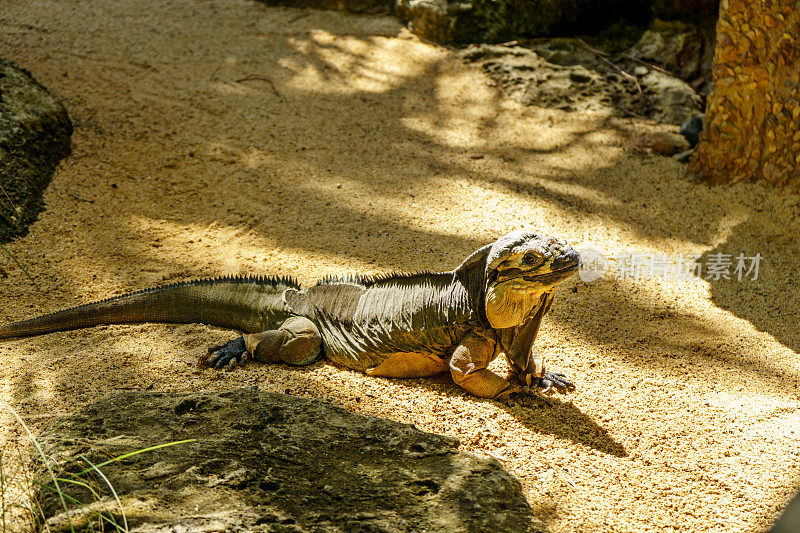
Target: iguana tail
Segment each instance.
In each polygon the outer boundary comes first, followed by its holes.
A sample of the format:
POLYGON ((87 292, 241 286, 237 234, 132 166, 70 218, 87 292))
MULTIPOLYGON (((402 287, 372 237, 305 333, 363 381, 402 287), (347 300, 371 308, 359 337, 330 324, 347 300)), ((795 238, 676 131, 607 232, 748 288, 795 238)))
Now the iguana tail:
POLYGON ((248 277, 227 277, 196 280, 143 290, 126 294, 6 325, 0 326, 0 338, 22 337, 107 324, 147 322, 191 323, 203 323, 253 332, 274 328, 290 315, 283 299, 283 291, 290 288, 299 289, 299 285, 288 277, 248 277))

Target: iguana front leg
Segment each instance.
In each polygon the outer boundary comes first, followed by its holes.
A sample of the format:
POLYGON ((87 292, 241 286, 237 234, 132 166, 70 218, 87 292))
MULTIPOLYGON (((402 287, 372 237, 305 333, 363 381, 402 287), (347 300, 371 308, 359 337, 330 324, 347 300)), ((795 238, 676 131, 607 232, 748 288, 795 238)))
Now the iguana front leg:
POLYGON ((496 341, 476 333, 472 333, 465 338, 455 350, 449 362, 450 371, 454 382, 476 397, 489 398, 506 403, 517 402, 527 406, 547 404, 545 399, 510 382, 486 368, 495 356, 496 341))
POLYGON ((526 321, 517 327, 500 330, 500 341, 511 369, 515 381, 520 385, 538 388, 544 394, 549 394, 556 391, 563 394, 574 391, 575 385, 560 373, 546 371, 540 352, 533 345, 543 317, 552 305, 553 295, 549 293, 543 296, 539 305, 526 321))
POLYGON ((250 356, 258 361, 267 363, 280 362, 295 366, 302 366, 310 364, 317 360, 321 353, 321 336, 317 327, 312 321, 303 317, 290 317, 277 329, 251 334, 246 334, 225 344, 209 348, 208 354, 201 359, 201 364, 211 367, 232 369, 236 366, 245 362, 250 356))

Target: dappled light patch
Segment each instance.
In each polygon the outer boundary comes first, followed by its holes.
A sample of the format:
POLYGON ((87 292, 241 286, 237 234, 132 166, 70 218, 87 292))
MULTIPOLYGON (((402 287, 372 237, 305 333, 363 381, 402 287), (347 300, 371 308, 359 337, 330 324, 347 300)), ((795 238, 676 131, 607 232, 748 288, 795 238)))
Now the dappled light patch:
POLYGON ((441 58, 440 52, 432 46, 426 51, 411 41, 394 40, 383 37, 335 35, 326 30, 311 30, 307 36, 290 38, 289 43, 295 52, 279 60, 279 64, 293 74, 292 84, 297 88, 314 93, 328 93, 333 94, 354 91, 361 91, 369 93, 384 93, 412 78, 417 77, 435 61, 441 58), (395 62, 394 57, 413 51, 420 54, 415 62, 395 62))

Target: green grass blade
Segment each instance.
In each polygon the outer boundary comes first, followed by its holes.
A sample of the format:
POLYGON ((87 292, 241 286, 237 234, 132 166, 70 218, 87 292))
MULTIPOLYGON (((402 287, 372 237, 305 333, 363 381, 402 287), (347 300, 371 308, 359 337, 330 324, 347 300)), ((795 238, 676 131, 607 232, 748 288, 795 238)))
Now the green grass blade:
POLYGON ((43 292, 41 288, 35 281, 25 268, 7 248, 0 242, 0 248, 9 255, 12 260, 25 274, 34 286, 41 292, 43 292))
POLYGON ((5 488, 5 484, 6 484, 3 465, 3 451, 0 447, 0 502, 2 505, 2 511, 0 511, 2 514, 2 531, 5 532, 7 531, 6 524, 6 511, 5 488))
MULTIPOLYGON (((96 501, 100 501, 101 495, 89 484, 80 480, 64 478, 59 477, 58 480, 62 483, 77 485, 85 488, 92 494, 96 501)), ((102 512, 97 512, 100 519, 105 521, 114 526, 117 531, 122 531, 127 532, 128 530, 126 521, 124 527, 116 523, 112 517, 103 516, 102 512)), ((68 494, 64 494, 65 498, 71 503, 79 507, 83 506, 86 504, 68 494)), ((41 488, 56 493, 56 489, 53 487, 34 480, 34 483, 38 485, 41 488)), ((89 524, 90 530, 94 530, 93 526, 89 524)))
MULTIPOLYGON (((112 485, 108 479, 99 469, 99 468, 84 456, 80 454, 80 456, 85 462, 89 464, 92 469, 100 476, 109 488, 117 503, 119 507, 122 516, 124 528, 123 530, 127 533, 128 527, 127 518, 124 509, 120 500, 115 490, 112 485)), ((116 526, 118 530, 120 526, 116 526)))
POLYGON ((17 209, 15 205, 8 194, 7 193, 2 186, 1 184, 0 186, 0 191, 2 191, 8 201, 14 210, 16 211, 17 209))
MULTIPOLYGON (((98 464, 95 468, 99 468, 105 466, 114 462, 118 462, 125 459, 139 454, 158 449, 167 447, 196 441, 198 439, 186 439, 188 440, 176 441, 157 445, 128 453, 108 460, 98 464)), ((91 467, 74 475, 81 476, 95 469, 91 467)))
MULTIPOLYGON (((95 499, 100 499, 100 494, 91 486, 89 484, 82 481, 71 479, 59 477, 58 481, 62 483, 71 484, 81 486, 85 488, 90 492, 91 492, 95 499)), ((77 502, 77 500, 74 501, 77 502)))
MULTIPOLYGON (((38 481, 34 480, 34 484, 38 485, 40 488, 54 493, 59 493, 53 486, 42 483, 38 481)), ((81 501, 73 497, 68 494, 63 494, 66 499, 71 503, 79 506, 84 504, 81 501)), ((73 480, 70 480, 59 478, 59 480, 69 482, 73 482, 73 480)))
POLYGON ((74 533, 75 530, 69 515, 69 511, 62 491, 61 490, 56 477, 42 448, 30 429, 17 412, 5 401, 0 401, 0 407, 5 407, 20 424, 23 428, 33 443, 43 462, 54 484, 67 517, 71 532, 74 533))

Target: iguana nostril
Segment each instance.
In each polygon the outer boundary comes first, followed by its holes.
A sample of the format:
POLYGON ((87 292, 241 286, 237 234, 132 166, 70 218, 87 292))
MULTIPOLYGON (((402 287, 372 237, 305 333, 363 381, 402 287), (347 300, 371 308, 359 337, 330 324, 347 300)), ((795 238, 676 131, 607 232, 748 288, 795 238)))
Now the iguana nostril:
POLYGON ((573 249, 569 249, 565 254, 565 255, 569 260, 574 262, 577 264, 580 258, 580 254, 575 250, 573 249))
POLYGON ((553 270, 557 270, 566 268, 578 265, 580 256, 579 256, 578 252, 571 248, 562 252, 553 262, 551 268, 553 270))

